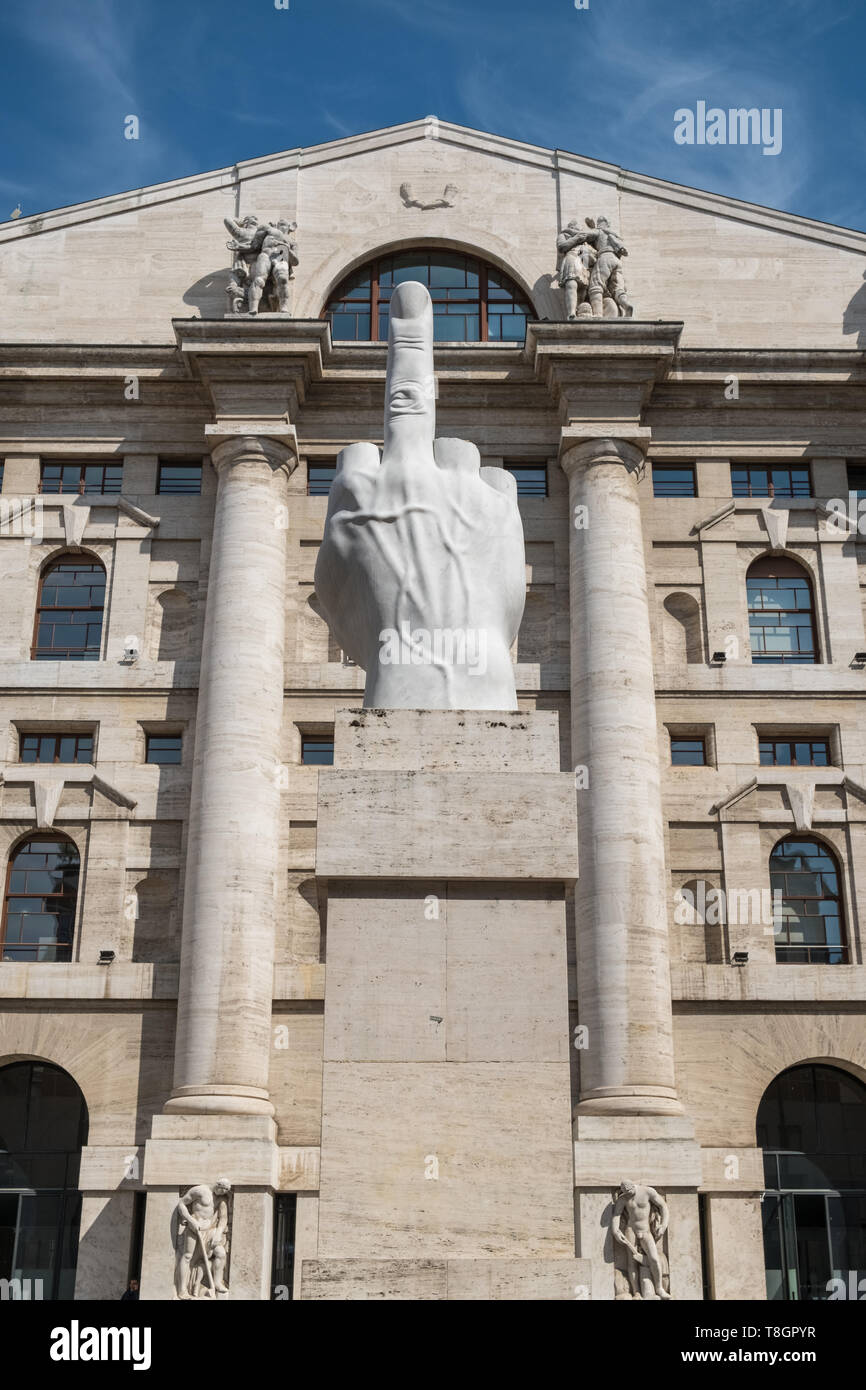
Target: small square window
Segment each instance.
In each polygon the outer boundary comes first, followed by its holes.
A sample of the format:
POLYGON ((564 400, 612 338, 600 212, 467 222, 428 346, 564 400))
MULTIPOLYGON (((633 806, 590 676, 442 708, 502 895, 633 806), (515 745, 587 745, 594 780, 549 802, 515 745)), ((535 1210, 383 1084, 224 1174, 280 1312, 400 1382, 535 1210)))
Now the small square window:
POLYGON ((146 762, 159 765, 180 764, 182 748, 182 735, 146 735, 146 762))
POLYGON ((847 468, 848 487, 849 491, 854 492, 858 498, 866 498, 866 464, 849 464, 847 468))
POLYGON ((694 465, 668 465, 654 464, 652 470, 653 491, 655 497, 696 497, 696 481, 694 465))
POLYGON ((506 463, 503 468, 514 477, 517 485, 517 497, 547 498, 548 494, 547 465, 514 464, 506 463))
POLYGON ((197 495, 201 493, 202 469, 201 462, 166 463, 160 462, 159 468, 157 492, 163 494, 197 495))
POLYGON ((705 738, 700 737, 690 738, 671 736, 671 761, 673 765, 703 766, 707 763, 705 738))
POLYGON ((334 739, 317 736, 309 736, 303 735, 301 742, 301 761, 303 765, 332 765, 334 760, 334 739))
POLYGON ((336 471, 336 463, 327 465, 321 464, 308 464, 308 483, 307 492, 309 496, 328 496, 336 471))

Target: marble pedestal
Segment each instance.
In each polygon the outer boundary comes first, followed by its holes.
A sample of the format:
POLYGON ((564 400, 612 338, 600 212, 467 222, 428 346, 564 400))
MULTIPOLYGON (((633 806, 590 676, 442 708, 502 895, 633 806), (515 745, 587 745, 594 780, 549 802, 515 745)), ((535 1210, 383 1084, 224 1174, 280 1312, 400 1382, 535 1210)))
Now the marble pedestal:
POLYGON ((577 876, 574 778, 560 772, 556 717, 548 713, 348 710, 336 716, 334 767, 319 773, 317 875, 328 884, 327 951, 321 1181, 317 1257, 303 1261, 302 1298, 571 1299, 588 1295, 588 1265, 575 1259, 564 886, 577 876))

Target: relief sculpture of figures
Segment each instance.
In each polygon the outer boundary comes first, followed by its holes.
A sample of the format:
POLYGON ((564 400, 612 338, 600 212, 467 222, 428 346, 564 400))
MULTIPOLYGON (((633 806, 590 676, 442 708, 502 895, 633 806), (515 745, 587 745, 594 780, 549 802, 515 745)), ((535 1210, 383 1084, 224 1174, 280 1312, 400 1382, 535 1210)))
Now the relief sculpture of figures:
POLYGON ((622 1182, 614 1197, 611 1231, 614 1241, 620 1248, 617 1252, 615 1280, 617 1300, 670 1300, 669 1275, 662 1242, 669 1223, 668 1206, 655 1189, 626 1180, 622 1182))
POLYGON ((315 570, 315 589, 332 632, 344 651, 367 672, 364 705, 377 708, 514 710, 517 706, 511 646, 517 636, 526 594, 523 533, 514 477, 500 467, 482 467, 477 446, 461 439, 435 438, 435 394, 432 300, 425 285, 412 281, 397 285, 391 300, 385 395, 384 445, 382 456, 372 443, 357 443, 341 451, 330 495, 324 535, 315 570))
POLYGON ((281 219, 273 223, 260 223, 255 215, 249 214, 239 223, 228 217, 223 220, 233 238, 226 245, 233 253, 232 275, 226 290, 231 312, 257 314, 263 298, 266 311, 290 313, 290 282, 294 277, 294 268, 298 263, 297 246, 292 236, 298 224, 281 219))
POLYGON ((632 317, 634 310, 627 298, 621 261, 628 253, 622 241, 611 229, 607 218, 600 217, 596 220, 585 218, 587 231, 582 230, 576 220, 571 221, 558 236, 557 243, 560 264, 552 283, 564 289, 566 302, 566 319, 571 320, 587 317, 632 317))
POLYGON ((175 1299, 182 1300, 211 1298, 228 1293, 225 1276, 229 1245, 228 1238, 229 1211, 228 1206, 229 1183, 221 1178, 212 1188, 204 1184, 193 1185, 178 1201, 172 1217, 172 1230, 175 1252, 175 1299))

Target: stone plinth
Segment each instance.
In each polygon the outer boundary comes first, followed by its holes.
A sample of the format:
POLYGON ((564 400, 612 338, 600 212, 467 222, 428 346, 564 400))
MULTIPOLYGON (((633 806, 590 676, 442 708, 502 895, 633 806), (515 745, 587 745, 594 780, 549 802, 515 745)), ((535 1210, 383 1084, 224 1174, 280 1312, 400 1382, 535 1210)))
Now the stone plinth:
POLYGON ((317 874, 328 881, 328 986, 325 1003, 322 1156, 317 1261, 305 1262, 301 1296, 315 1298, 576 1298, 575 1285, 589 1285, 575 1262, 564 885, 576 875, 576 824, 573 779, 558 769, 558 735, 555 715, 437 711, 339 711, 335 728, 335 767, 319 773, 317 874))

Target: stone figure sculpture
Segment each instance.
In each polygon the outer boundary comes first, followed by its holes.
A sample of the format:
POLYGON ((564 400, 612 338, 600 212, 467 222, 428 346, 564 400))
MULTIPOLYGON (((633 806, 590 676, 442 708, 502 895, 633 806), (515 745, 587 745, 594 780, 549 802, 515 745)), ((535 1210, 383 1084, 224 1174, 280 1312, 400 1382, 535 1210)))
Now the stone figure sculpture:
POLYGON ((476 445, 459 439, 436 439, 432 301, 425 286, 409 281, 397 287, 391 299, 383 453, 370 443, 357 443, 342 450, 331 489, 325 531, 315 571, 315 589, 325 616, 340 647, 367 672, 364 705, 381 708, 514 710, 517 704, 510 649, 518 630, 525 599, 525 564, 522 526, 513 477, 500 468, 482 467, 476 445))
POLYGON ((224 1277, 229 1245, 228 1234, 229 1217, 228 1198, 230 1184, 221 1178, 211 1187, 204 1184, 193 1185, 179 1200, 172 1216, 172 1230, 175 1252, 175 1298, 181 1300, 212 1298, 229 1292, 224 1277))
POLYGON ((616 1260, 616 1299, 669 1300, 671 1296, 666 1286, 669 1282, 667 1264, 661 1243, 669 1222, 668 1206, 654 1188, 624 1180, 615 1194, 611 1224, 612 1237, 626 1258, 616 1260))
POLYGON ((588 231, 583 231, 576 220, 571 221, 557 237, 557 249, 561 260, 553 282, 561 286, 566 294, 566 317, 570 320, 586 317, 632 317, 634 310, 627 298, 621 261, 628 253, 622 241, 611 229, 607 218, 600 217, 596 220, 585 218, 588 231))
POLYGON ((226 289, 231 312, 257 314, 263 297, 267 311, 290 313, 289 283, 294 277, 294 268, 298 263, 297 247, 292 235, 298 224, 281 219, 273 223, 260 224, 256 216, 250 213, 239 223, 227 217, 223 222, 233 237, 226 245, 234 253, 231 279, 226 289))

